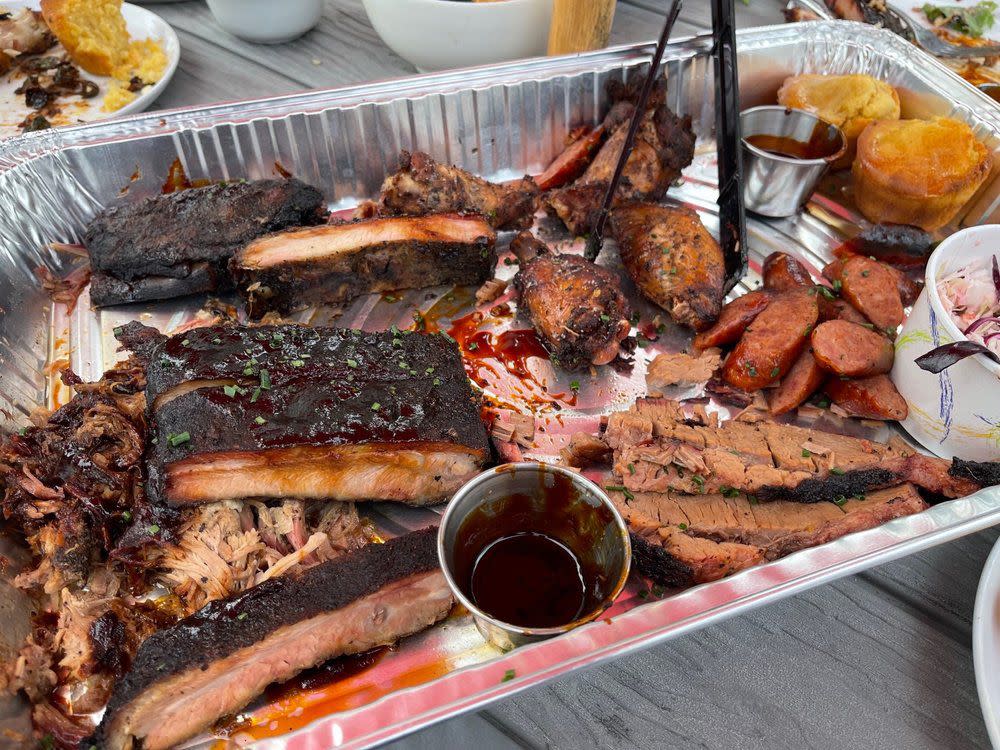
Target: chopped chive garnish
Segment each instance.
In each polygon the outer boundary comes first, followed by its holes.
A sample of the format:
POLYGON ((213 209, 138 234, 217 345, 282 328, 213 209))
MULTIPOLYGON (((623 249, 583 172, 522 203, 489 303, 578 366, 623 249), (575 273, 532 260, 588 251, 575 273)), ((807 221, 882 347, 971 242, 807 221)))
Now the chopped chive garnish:
POLYGON ((771 378, 776 378, 780 373, 780 368, 776 366, 771 370, 770 375, 771 378))
POLYGON ((126 522, 131 521, 132 517, 132 512, 127 510, 123 512, 122 517, 126 522))
POLYGON ((802 451, 802 457, 807 458, 811 457, 811 452, 807 449, 803 448, 802 451))
POLYGON ((261 425, 262 425, 266 423, 266 419, 260 416, 257 416, 254 420, 256 424, 261 425))
POLYGON ((153 524, 147 527, 147 532, 152 535, 157 534, 160 530, 160 526, 153 524))
POLYGON ((578 380, 574 380, 570 382, 570 386, 571 390, 576 391, 574 392, 579 391, 580 387, 580 384, 578 380))
POLYGON ((685 531, 688 529, 688 525, 685 523, 681 523, 677 526, 680 530, 685 531))
POLYGON ((176 447, 189 441, 190 439, 190 435, 188 431, 177 434, 172 434, 168 435, 168 441, 172 447, 176 447))
POLYGON ((516 675, 515 669, 509 669, 505 671, 501 682, 506 682, 512 680, 516 675))
POLYGON ((635 474, 635 468, 633 463, 628 463, 627 465, 628 471, 629 469, 630 474, 635 474))
POLYGON ((222 343, 221 338, 217 337, 216 337, 212 339, 212 343, 218 345, 222 343))
POLYGON ((244 612, 241 613, 237 615, 237 620, 238 620, 242 621, 248 617, 248 613, 244 612))
POLYGON ((271 387, 271 382, 268 371, 265 369, 260 369, 260 388, 268 391, 271 387))
POLYGON ((239 390, 238 386, 232 385, 225 385, 223 389, 226 396, 232 398, 236 396, 239 390))
POLYGON ((837 467, 833 467, 830 469, 830 473, 836 475, 842 475, 846 472, 842 469, 837 467))
POLYGON ((474 351, 478 349, 478 344, 475 342, 471 342, 467 347, 469 351, 474 351))
POLYGON ((352 359, 347 359, 347 364, 350 368, 354 369, 358 367, 358 363, 356 360, 352 359))
POLYGON ((260 387, 257 387, 253 392, 249 402, 255 403, 260 397, 262 391, 260 387))
POLYGON ((190 340, 189 339, 185 339, 181 341, 182 346, 187 346, 190 344, 190 340))
POLYGON ((295 359, 290 362, 291 367, 296 367, 296 368, 304 366, 305 362, 301 359, 295 359))
POLYGON ((642 599, 647 599, 649 595, 649 591, 646 589, 641 589, 641 590, 637 592, 637 596, 642 599))
POLYGON ((438 378, 434 378, 434 380, 432 382, 434 386, 438 386, 442 384, 441 383, 442 381, 438 378))
POLYGON ((841 506, 845 505, 847 501, 846 497, 842 495, 838 495, 832 500, 836 505, 841 506))
POLYGON ((620 492, 629 500, 634 499, 634 494, 623 485, 606 485, 605 489, 609 491, 615 491, 620 492))
POLYGON ((371 405, 371 410, 374 411, 378 411, 381 407, 380 403, 376 402, 371 405))
POLYGON ((253 374, 253 369, 252 365, 247 365, 244 369, 243 371, 244 375, 248 375, 248 376, 253 374))
POLYGON ((609 315, 605 314, 600 314, 600 318, 603 322, 607 322, 611 319, 609 315))

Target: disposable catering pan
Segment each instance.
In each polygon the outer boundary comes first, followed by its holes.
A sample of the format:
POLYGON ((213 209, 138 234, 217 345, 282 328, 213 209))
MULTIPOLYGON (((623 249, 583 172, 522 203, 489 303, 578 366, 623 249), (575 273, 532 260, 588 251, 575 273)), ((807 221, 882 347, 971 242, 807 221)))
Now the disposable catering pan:
MULTIPOLYGON (((374 196, 402 148, 421 150, 496 180, 541 171, 560 150, 571 127, 598 122, 606 105, 605 86, 647 66, 652 47, 637 44, 579 56, 537 60, 275 98, 136 116, 118 121, 45 132, 0 144, 0 422, 7 431, 24 426, 33 407, 63 403, 67 395, 52 374, 66 360, 84 379, 95 379, 118 357, 111 330, 130 318, 168 330, 191 318, 197 304, 179 301, 93 312, 85 295, 72 314, 48 300, 34 272, 42 264, 59 273, 71 265, 46 243, 78 241, 85 223, 102 205, 157 193, 170 164, 178 158, 191 179, 269 178, 284 169, 322 188, 335 210, 374 196)), ((261 704, 229 732, 247 732, 265 748, 357 747, 382 742, 545 681, 696 629, 759 605, 1000 523, 1000 488, 993 488, 672 596, 650 596, 634 581, 605 618, 559 638, 504 654, 484 645, 467 614, 455 614, 443 624, 407 641, 330 689, 300 692, 273 705, 261 704)), ((950 115, 966 121, 995 153, 1000 142, 1000 113, 994 103, 933 59, 898 37, 870 26, 834 21, 750 29, 738 35, 743 106, 771 103, 782 78, 799 72, 870 73, 900 89, 904 116, 950 115)), ((595 427, 601 415, 622 408, 643 391, 645 362, 658 351, 676 350, 687 341, 682 331, 668 327, 654 345, 638 350, 632 374, 602 373, 561 403, 512 388, 502 371, 486 367, 481 386, 514 409, 536 411, 545 429, 528 457, 552 455, 572 430, 595 427)), ((664 59, 671 109, 692 116, 699 154, 668 198, 696 208, 709 228, 716 230, 711 39, 695 36, 670 45, 664 59)), ((761 258, 776 249, 789 249, 819 270, 859 217, 830 197, 815 197, 799 218, 748 222, 752 270, 735 295, 758 283, 761 258)), ((446 329, 470 293, 445 289, 355 301, 336 319, 337 325, 379 328, 412 326, 414 311, 446 329)), ((439 511, 378 504, 362 509, 386 537, 435 522, 439 511)), ((994 176, 959 220, 965 225, 997 220, 1000 184, 994 176)), ((0 586, 0 629, 7 638, 22 631, 24 617, 7 586, 0 586)), ((548 393, 571 393, 569 377, 555 373, 545 360, 531 360, 548 393)), ((854 433, 884 438, 887 431, 853 423, 854 433)), ((600 261, 615 268, 618 254, 611 244, 600 261)), ((0 715, 24 720, 11 706, 0 706, 0 715)), ((299 319, 325 323, 330 316, 314 314, 299 319)), ((501 262, 498 274, 508 279, 514 270, 501 262)), ((211 746, 205 737, 191 746, 211 746)))

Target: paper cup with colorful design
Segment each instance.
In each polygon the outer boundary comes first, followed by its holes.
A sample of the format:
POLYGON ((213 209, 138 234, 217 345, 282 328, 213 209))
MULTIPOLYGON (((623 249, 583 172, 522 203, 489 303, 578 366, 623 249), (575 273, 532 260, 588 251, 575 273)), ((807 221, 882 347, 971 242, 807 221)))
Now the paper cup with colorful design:
POLYGON ((921 369, 913 362, 916 358, 941 345, 967 339, 951 314, 950 305, 940 292, 939 283, 960 270, 974 265, 978 272, 985 269, 987 284, 992 283, 990 272, 991 255, 1000 255, 1000 225, 983 225, 962 230, 944 240, 929 258, 925 275, 925 287, 905 322, 896 343, 896 356, 891 378, 909 405, 908 417, 900 424, 922 445, 939 456, 982 461, 1000 461, 1000 365, 981 355, 967 357, 936 374, 921 369))

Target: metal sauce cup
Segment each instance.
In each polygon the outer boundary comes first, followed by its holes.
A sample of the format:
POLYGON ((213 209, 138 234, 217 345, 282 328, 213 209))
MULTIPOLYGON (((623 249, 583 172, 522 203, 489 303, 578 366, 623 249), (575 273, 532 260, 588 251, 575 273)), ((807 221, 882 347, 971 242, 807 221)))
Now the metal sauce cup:
POLYGON ((832 163, 847 151, 847 139, 839 128, 808 112, 774 105, 751 108, 741 113, 742 149, 744 172, 744 201, 747 209, 768 217, 786 217, 795 215, 813 192, 820 179, 832 163), (805 144, 817 144, 825 146, 823 156, 816 158, 800 158, 782 155, 759 148, 746 140, 754 136, 769 136, 789 139, 805 144))
POLYGON ((628 531, 624 521, 603 490, 580 474, 562 467, 532 462, 505 465, 483 472, 465 484, 453 498, 444 515, 439 529, 438 552, 442 569, 458 601, 470 610, 481 633, 487 641, 505 651, 567 632, 596 618, 611 605, 625 585, 630 571, 631 551, 628 531), (513 528, 522 533, 542 533, 557 541, 573 552, 581 564, 586 591, 586 608, 571 622, 552 627, 529 627, 503 622, 478 607, 470 591, 474 566, 468 566, 469 550, 478 549, 477 555, 498 540, 510 534, 513 528))

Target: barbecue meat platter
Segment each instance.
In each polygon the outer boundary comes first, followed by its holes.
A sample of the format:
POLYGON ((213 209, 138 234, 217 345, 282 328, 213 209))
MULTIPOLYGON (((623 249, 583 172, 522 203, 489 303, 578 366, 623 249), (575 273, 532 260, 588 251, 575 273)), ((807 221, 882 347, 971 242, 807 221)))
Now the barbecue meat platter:
MULTIPOLYGON (((715 226, 676 195, 700 147, 689 118, 671 111, 665 85, 650 98, 609 215, 607 240, 595 261, 583 254, 636 109, 635 86, 615 83, 594 123, 572 131, 561 153, 543 172, 491 181, 422 151, 403 151, 378 192, 351 208, 330 212, 322 187, 295 177, 292 164, 265 178, 191 181, 175 166, 161 195, 123 195, 91 217, 63 272, 40 269, 58 321, 102 311, 115 364, 87 380, 54 353, 50 407, 0 443, 4 532, 27 550, 15 582, 36 612, 22 646, 3 666, 1 683, 31 702, 34 736, 56 747, 164 750, 200 737, 260 738, 276 684, 313 685, 406 648, 407 639, 432 637, 435 624, 461 617, 437 559, 436 514, 461 486, 488 466, 528 459, 558 462, 600 482, 627 523, 634 556, 629 606, 641 605, 637 591, 664 597, 1000 484, 1000 463, 927 456, 893 426, 909 409, 893 383, 894 337, 920 290, 921 269, 956 201, 983 183, 980 162, 954 166, 969 172, 954 196, 906 199, 910 225, 871 220, 822 267, 788 248, 751 262, 752 275, 727 295, 726 260, 715 226)), ((856 148, 869 148, 863 127, 856 148)))

